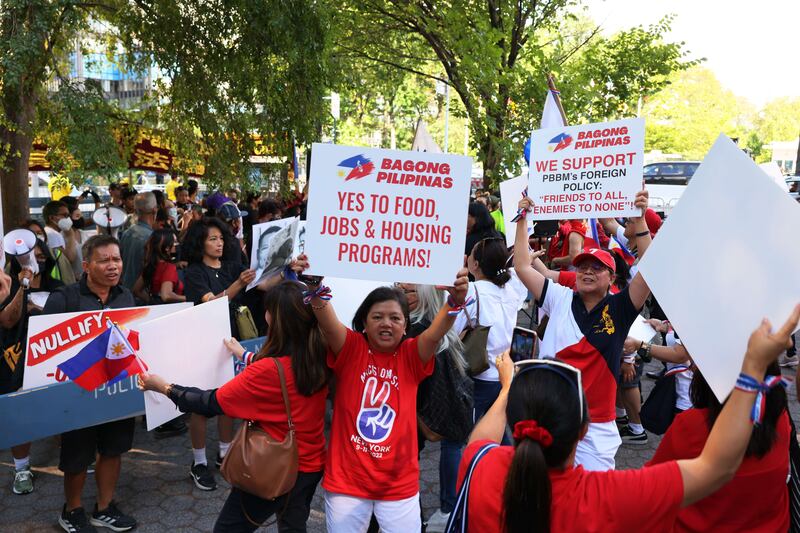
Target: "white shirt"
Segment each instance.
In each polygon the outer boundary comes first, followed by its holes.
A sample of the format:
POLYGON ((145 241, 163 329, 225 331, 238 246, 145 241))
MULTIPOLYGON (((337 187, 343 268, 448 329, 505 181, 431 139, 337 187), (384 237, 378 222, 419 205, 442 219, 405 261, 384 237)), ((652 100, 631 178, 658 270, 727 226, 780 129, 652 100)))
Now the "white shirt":
POLYGON ((489 368, 475 378, 487 381, 498 381, 498 374, 495 364, 495 357, 510 348, 513 333, 513 329, 516 325, 518 312, 526 298, 528 293, 527 289, 518 278, 513 269, 509 269, 510 279, 503 287, 499 287, 486 279, 469 283, 467 298, 475 298, 477 292, 480 303, 474 302, 457 316, 454 326, 456 332, 462 332, 469 324, 476 325, 490 326, 487 342, 487 348, 489 368), (480 307, 480 317, 478 318, 478 307, 480 307))
POLYGON ((60 231, 55 230, 46 225, 45 232, 47 236, 47 244, 50 249, 61 248, 65 248, 65 240, 60 231))
MULTIPOLYGON (((693 371, 689 370, 675 374, 676 398, 675 408, 682 410, 689 409, 693 407, 690 397, 690 387, 693 377, 693 371)), ((682 345, 682 342, 676 338, 674 332, 670 331, 666 336, 666 346, 673 346, 678 344, 682 345)), ((679 364, 667 362, 665 367, 668 371, 680 365, 679 364)), ((684 365, 691 365, 690 360, 684 365)))

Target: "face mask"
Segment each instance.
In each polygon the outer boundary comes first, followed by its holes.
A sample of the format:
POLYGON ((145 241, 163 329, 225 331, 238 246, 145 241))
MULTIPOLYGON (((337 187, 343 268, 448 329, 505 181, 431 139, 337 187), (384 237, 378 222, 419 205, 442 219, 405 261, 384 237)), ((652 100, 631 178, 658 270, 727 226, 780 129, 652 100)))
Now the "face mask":
POLYGON ((59 220, 57 225, 61 231, 67 231, 71 229, 73 224, 71 219, 67 217, 68 218, 63 218, 59 220))
POLYGON ((72 226, 75 228, 79 229, 83 229, 85 226, 85 220, 82 216, 76 220, 72 220, 72 226))
POLYGON ((168 217, 173 220, 177 220, 178 215, 177 212, 177 208, 172 208, 168 209, 168 217))

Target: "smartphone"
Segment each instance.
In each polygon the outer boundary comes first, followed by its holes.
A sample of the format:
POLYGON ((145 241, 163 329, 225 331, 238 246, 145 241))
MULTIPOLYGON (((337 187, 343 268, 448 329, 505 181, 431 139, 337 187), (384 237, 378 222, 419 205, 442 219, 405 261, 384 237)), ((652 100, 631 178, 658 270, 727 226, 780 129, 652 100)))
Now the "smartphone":
POLYGON ((514 362, 534 358, 536 339, 537 341, 537 332, 525 328, 515 327, 513 331, 510 354, 511 358, 514 362))
POLYGON ((301 275, 297 277, 299 281, 307 285, 314 286, 318 286, 321 282, 324 276, 301 275))

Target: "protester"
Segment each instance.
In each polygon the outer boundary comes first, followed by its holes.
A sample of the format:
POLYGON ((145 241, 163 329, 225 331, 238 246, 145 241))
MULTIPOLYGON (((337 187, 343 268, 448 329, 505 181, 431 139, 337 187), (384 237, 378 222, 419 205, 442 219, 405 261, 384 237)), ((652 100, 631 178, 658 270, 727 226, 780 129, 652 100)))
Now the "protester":
POLYGON ((490 214, 493 219, 495 223, 495 229, 502 234, 505 234, 505 226, 504 221, 503 214, 500 207, 500 199, 495 196, 488 196, 490 214))
POLYGON ((142 272, 135 285, 133 292, 138 298, 151 304, 158 303, 169 303, 186 302, 183 283, 180 279, 174 261, 175 254, 177 250, 177 241, 173 232, 169 230, 161 229, 153 232, 148 239, 145 246, 142 272))
POLYGON ((188 202, 192 204, 199 204, 198 196, 199 190, 199 185, 197 181, 193 179, 189 179, 187 183, 188 202))
MULTIPOLYGON (((763 420, 755 426, 746 448, 743 460, 732 480, 711 496, 680 510, 673 528, 675 532, 741 531, 770 533, 789 530, 789 496, 786 486, 786 477, 789 470, 789 445, 791 434, 785 387, 773 386, 766 395, 766 402, 763 409, 763 420), (753 495, 758 497, 759 505, 753 505, 753 495)), ((654 455, 647 465, 656 465, 670 461, 696 457, 703 449, 719 421, 724 404, 720 403, 701 373, 695 372, 691 388, 691 397, 695 407, 678 415, 661 441, 654 455)), ((779 366, 774 363, 767 367, 765 374, 779 380, 781 374, 779 366)))
POLYGON ((108 185, 108 190, 110 198, 110 204, 115 207, 122 208, 123 206, 122 193, 122 189, 119 183, 113 182, 108 185))
POLYGON ((182 184, 175 173, 170 173, 170 180, 165 186, 165 192, 168 199, 174 202, 177 198, 176 197, 175 190, 182 184))
MULTIPOLYGON (((515 253, 514 266, 518 276, 533 295, 549 319, 547 331, 540 345, 540 352, 543 357, 558 357, 580 369, 584 375, 584 384, 592 422, 587 433, 579 442, 576 462, 591 470, 614 469, 614 458, 621 441, 615 422, 616 416, 615 401, 622 349, 626 335, 651 292, 641 275, 637 274, 626 288, 616 294, 609 294, 616 266, 610 253, 597 249, 588 249, 575 257, 573 263, 577 270, 576 291, 553 283, 531 267, 528 253, 515 253)), ((528 240, 525 217, 517 222, 515 250, 527 250, 528 240)), ((650 239, 643 217, 638 217, 633 221, 637 226, 637 237, 650 239)), ((647 206, 647 191, 639 191, 635 200, 636 207, 644 210, 647 206)), ((526 197, 518 204, 521 209, 531 209, 532 201, 526 197)))
POLYGON ((283 366, 299 456, 297 481, 290 492, 272 500, 265 500, 233 487, 214 526, 214 532, 253 532, 273 514, 278 514, 279 531, 305 531, 311 503, 317 485, 322 476, 325 455, 324 418, 329 370, 325 362, 325 344, 315 318, 303 301, 302 290, 296 282, 286 281, 270 289, 265 295, 267 312, 266 319, 270 325, 270 336, 257 355, 247 352, 234 340, 226 341, 227 348, 240 359, 244 358, 251 362, 243 372, 220 388, 209 391, 167 383, 154 374, 140 376, 140 387, 167 395, 183 412, 192 412, 202 416, 227 415, 257 422, 266 433, 279 442, 285 438, 288 427, 276 362, 283 366))
POLYGON ((193 204, 189 200, 189 194, 187 189, 183 186, 179 186, 175 188, 175 200, 176 206, 180 209, 186 210, 191 208, 193 204))
POLYGON ((465 243, 465 256, 469 256, 475 245, 483 239, 492 237, 496 238, 501 236, 495 229, 494 221, 485 205, 477 202, 469 203, 467 221, 467 237, 465 243))
MULTIPOLYGON (((59 518, 59 524, 67 533, 95 531, 94 526, 108 527, 118 531, 127 531, 136 527, 136 520, 122 512, 113 499, 114 490, 120 473, 121 455, 131 449, 134 432, 134 418, 129 418, 71 431, 61 435, 61 447, 59 468, 64 474, 64 487, 66 500, 59 518), (97 502, 88 522, 81 502, 81 493, 86 480, 87 469, 96 459, 95 476, 97 487, 97 502)), ((133 296, 129 290, 119 284, 123 268, 123 263, 118 240, 108 235, 97 235, 90 238, 83 246, 84 274, 79 282, 61 288, 49 295, 42 314, 49 314, 131 307, 135 305, 133 296)))
POLYGON ((279 204, 275 201, 271 199, 264 199, 259 203, 258 210, 258 223, 263 223, 278 219, 281 217, 281 212, 279 204))
POLYGON ((485 413, 495 400, 500 389, 497 372, 494 363, 495 357, 509 348, 511 344, 513 329, 516 325, 518 312, 527 295, 527 290, 514 271, 506 268, 509 257, 504 239, 497 237, 489 237, 477 242, 473 248, 467 260, 468 270, 476 281, 470 283, 467 299, 474 302, 458 315, 455 325, 456 331, 461 332, 467 328, 479 325, 490 326, 487 339, 488 369, 477 375, 473 375, 474 387, 474 402, 473 421, 475 422, 485 413))
POLYGON ((77 256, 77 236, 72 230, 72 223, 69 210, 64 202, 52 201, 44 205, 42 213, 45 224, 45 230, 47 237, 47 243, 52 252, 60 271, 62 281, 66 284, 74 283, 77 279, 72 268, 72 262, 77 256))
POLYGON ((123 260, 126 266, 122 276, 122 284, 127 288, 132 289, 141 272, 142 267, 145 244, 152 233, 157 209, 156 196, 150 191, 136 195, 135 201, 135 209, 137 220, 136 224, 127 229, 121 236, 120 241, 123 260))
MULTIPOLYGON (((464 347, 454 326, 444 336, 437 347, 433 375, 420 382, 417 398, 420 450, 424 447, 424 439, 430 436, 440 441, 439 471, 439 495, 440 507, 427 519, 425 530, 429 533, 443 532, 450 514, 455 505, 457 471, 467 434, 472 424, 472 382, 466 372, 467 367, 463 353, 464 347)), ((399 284, 400 288, 407 298, 410 316, 409 338, 417 336, 430 326, 439 310, 446 303, 443 291, 429 285, 399 284)))
MULTIPOLYGON (((459 477, 461 483, 473 458, 484 446, 501 441, 507 423, 514 431, 514 446, 494 446, 482 456, 472 470, 467 511, 470 532, 503 532, 668 530, 683 507, 694 504, 707 510, 705 499, 733 478, 741 462, 753 433, 753 423, 749 419, 757 395, 750 391, 737 388, 732 391, 698 456, 635 470, 594 472, 573 466, 579 439, 588 431, 589 409, 583 395, 582 381, 587 374, 558 360, 531 360, 513 364, 506 354, 497 358, 503 389, 494 405, 472 432, 462 460, 459 477), (647 505, 631 505, 631 495, 647 505)), ((741 375, 761 383, 768 367, 789 342, 789 336, 800 320, 800 306, 797 306, 786 323, 774 334, 766 320, 750 335, 741 375)), ((786 492, 784 468, 782 481, 775 488, 786 492)))
POLYGON ((418 383, 432 373, 436 347, 452 326, 454 319, 449 313, 462 309, 468 286, 466 269, 461 269, 451 289, 448 304, 442 307, 430 327, 413 339, 403 339, 409 322, 407 300, 401 291, 386 287, 373 290, 355 312, 352 331, 338 320, 323 286, 308 294, 311 306, 329 346, 328 363, 338 380, 323 485, 325 489, 326 525, 331 533, 347 533, 366 530, 372 514, 376 517, 382 530, 388 533, 419 531, 421 527, 419 496, 419 467, 416 450, 416 397, 418 383))
POLYGON ((72 223, 71 228, 68 232, 62 232, 66 235, 69 234, 66 240, 73 239, 75 243, 75 257, 70 262, 74 275, 78 278, 82 275, 82 258, 81 249, 85 239, 83 232, 87 225, 93 222, 87 220, 83 215, 80 209, 78 200, 69 196, 61 197, 61 201, 67 206, 72 223))
MULTIPOLYGON (((34 275, 29 268, 23 268, 17 257, 12 257, 10 263, 11 285, 11 294, 5 299, 0 307, 0 325, 3 329, 2 342, 2 358, 0 358, 0 394, 5 394, 19 390, 22 385, 26 358, 25 353, 29 317, 41 313, 41 309, 28 296, 33 293, 40 293, 44 296, 62 286, 62 282, 52 276, 55 266, 55 261, 45 243, 37 239, 33 251, 38 270, 34 275)), ((30 442, 11 447, 15 470, 15 476, 11 491, 16 494, 26 494, 34 491, 33 476, 30 467, 30 442)))

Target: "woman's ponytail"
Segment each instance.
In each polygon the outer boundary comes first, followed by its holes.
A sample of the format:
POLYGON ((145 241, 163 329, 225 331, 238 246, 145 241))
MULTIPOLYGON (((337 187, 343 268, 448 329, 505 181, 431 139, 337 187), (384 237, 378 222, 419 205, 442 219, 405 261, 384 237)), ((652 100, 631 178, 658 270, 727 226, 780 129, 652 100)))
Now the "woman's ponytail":
POLYGON ((503 511, 502 519, 507 533, 550 533, 551 485, 547 465, 541 443, 529 438, 523 438, 516 447, 515 453, 508 472, 503 493, 503 511))

